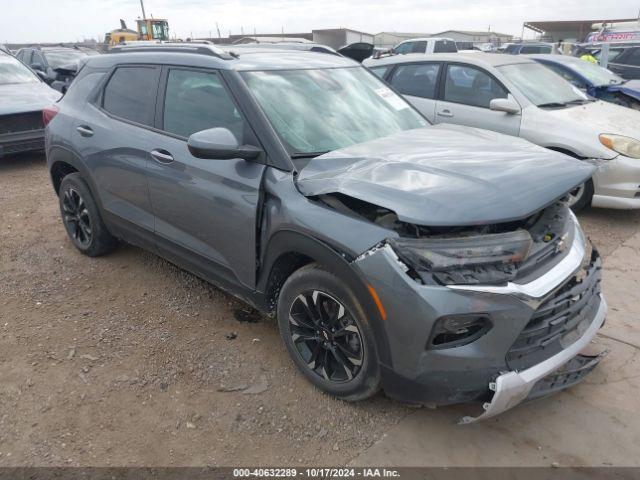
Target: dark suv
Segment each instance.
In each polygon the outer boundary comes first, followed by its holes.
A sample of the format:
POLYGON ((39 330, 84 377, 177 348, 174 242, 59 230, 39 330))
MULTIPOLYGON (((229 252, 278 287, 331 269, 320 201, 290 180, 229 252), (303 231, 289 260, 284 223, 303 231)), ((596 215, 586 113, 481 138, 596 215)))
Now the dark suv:
POLYGON ((107 254, 122 240, 150 250, 243 299, 266 314, 275 314, 286 349, 303 374, 320 389, 347 400, 365 399, 383 388, 390 396, 410 402, 448 404, 474 400, 486 400, 484 417, 494 415, 524 400, 568 386, 580 380, 599 360, 578 354, 603 324, 606 307, 600 292, 600 259, 586 242, 577 221, 563 200, 568 192, 591 177, 595 167, 501 134, 454 126, 430 126, 422 116, 366 69, 344 57, 304 52, 252 50, 231 54, 211 46, 165 44, 153 47, 121 47, 118 52, 89 59, 63 99, 47 110, 47 160, 66 230, 75 247, 89 256, 107 254))
POLYGON ((610 55, 610 59, 607 68, 619 75, 628 80, 635 79, 640 79, 640 45, 628 47, 621 49, 614 49, 614 55, 610 55))

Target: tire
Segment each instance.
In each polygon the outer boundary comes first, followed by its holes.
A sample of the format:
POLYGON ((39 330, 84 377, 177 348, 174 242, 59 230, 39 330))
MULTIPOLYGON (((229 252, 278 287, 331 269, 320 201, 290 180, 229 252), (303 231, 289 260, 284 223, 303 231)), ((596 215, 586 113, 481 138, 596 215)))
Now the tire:
POLYGON ((577 213, 583 209, 591 204, 592 198, 594 194, 594 187, 592 179, 590 179, 582 185, 573 190, 569 195, 569 205, 572 210, 577 213))
POLYGON ((82 253, 91 257, 95 257, 107 254, 114 250, 118 245, 117 239, 111 235, 103 222, 100 214, 89 188, 79 173, 72 173, 63 178, 59 192, 59 205, 63 223, 70 239, 76 248, 82 253))
POLYGON ((373 396, 380 388, 380 375, 373 333, 361 306, 349 288, 337 277, 316 264, 312 264, 295 271, 283 285, 278 299, 277 316, 280 333, 287 349, 295 364, 308 380, 323 391, 346 401, 359 401, 373 396))

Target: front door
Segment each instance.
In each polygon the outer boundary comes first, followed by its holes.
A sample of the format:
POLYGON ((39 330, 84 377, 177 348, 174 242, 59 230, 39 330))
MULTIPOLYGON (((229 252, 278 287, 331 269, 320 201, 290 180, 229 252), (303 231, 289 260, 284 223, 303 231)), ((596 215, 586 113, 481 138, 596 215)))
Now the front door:
POLYGON ((187 146, 187 139, 193 133, 215 127, 228 128, 241 143, 258 144, 218 71, 173 67, 165 67, 162 83, 164 90, 156 121, 157 127, 164 133, 154 132, 150 137, 150 151, 153 158, 148 169, 150 198, 155 215, 155 231, 157 244, 166 256, 205 276, 251 287, 255 285, 256 255, 256 222, 262 176, 266 168, 264 164, 240 159, 222 160, 201 159, 191 156, 187 146))
POLYGON ((435 123, 450 123, 490 130, 515 136, 519 135, 521 119, 521 115, 495 111, 489 108, 491 100, 497 98, 507 98, 509 92, 495 78, 483 70, 473 66, 457 64, 449 64, 446 69, 444 81, 440 93, 440 99, 436 102, 435 113, 435 123))

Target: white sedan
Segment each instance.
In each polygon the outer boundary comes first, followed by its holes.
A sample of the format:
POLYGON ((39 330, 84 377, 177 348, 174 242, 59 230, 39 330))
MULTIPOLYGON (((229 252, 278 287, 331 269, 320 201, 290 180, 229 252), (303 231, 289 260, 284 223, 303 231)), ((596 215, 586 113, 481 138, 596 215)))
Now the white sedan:
POLYGON ((591 181, 572 193, 572 202, 576 210, 590 204, 596 207, 627 209, 640 207, 640 112, 620 106, 595 100, 546 67, 524 56, 479 53, 471 54, 458 54, 416 55, 412 54, 365 60, 364 65, 389 83, 433 123, 450 123, 486 129, 523 138, 541 146, 599 164, 599 169, 591 181))

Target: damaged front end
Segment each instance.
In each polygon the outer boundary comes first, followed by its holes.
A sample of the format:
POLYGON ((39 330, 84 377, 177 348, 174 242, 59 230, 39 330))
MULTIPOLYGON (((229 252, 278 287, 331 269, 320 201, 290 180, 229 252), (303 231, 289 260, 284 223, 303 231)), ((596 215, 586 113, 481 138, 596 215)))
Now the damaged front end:
POLYGON ((586 241, 564 198, 520 220, 486 225, 455 227, 430 227, 403 222, 390 210, 340 194, 326 194, 313 198, 345 214, 358 216, 390 230, 389 238, 360 255, 352 262, 374 285, 388 314, 387 331, 404 356, 399 362, 407 365, 402 381, 392 380, 392 396, 424 403, 444 404, 480 400, 485 411, 477 417, 465 417, 460 423, 469 423, 493 416, 527 400, 550 394, 579 382, 594 368, 604 354, 590 356, 581 354, 605 320, 606 304, 600 292, 601 259, 586 241), (382 256, 406 282, 403 292, 389 274, 379 274, 382 256), (412 382, 419 385, 417 395, 409 394, 412 382))

